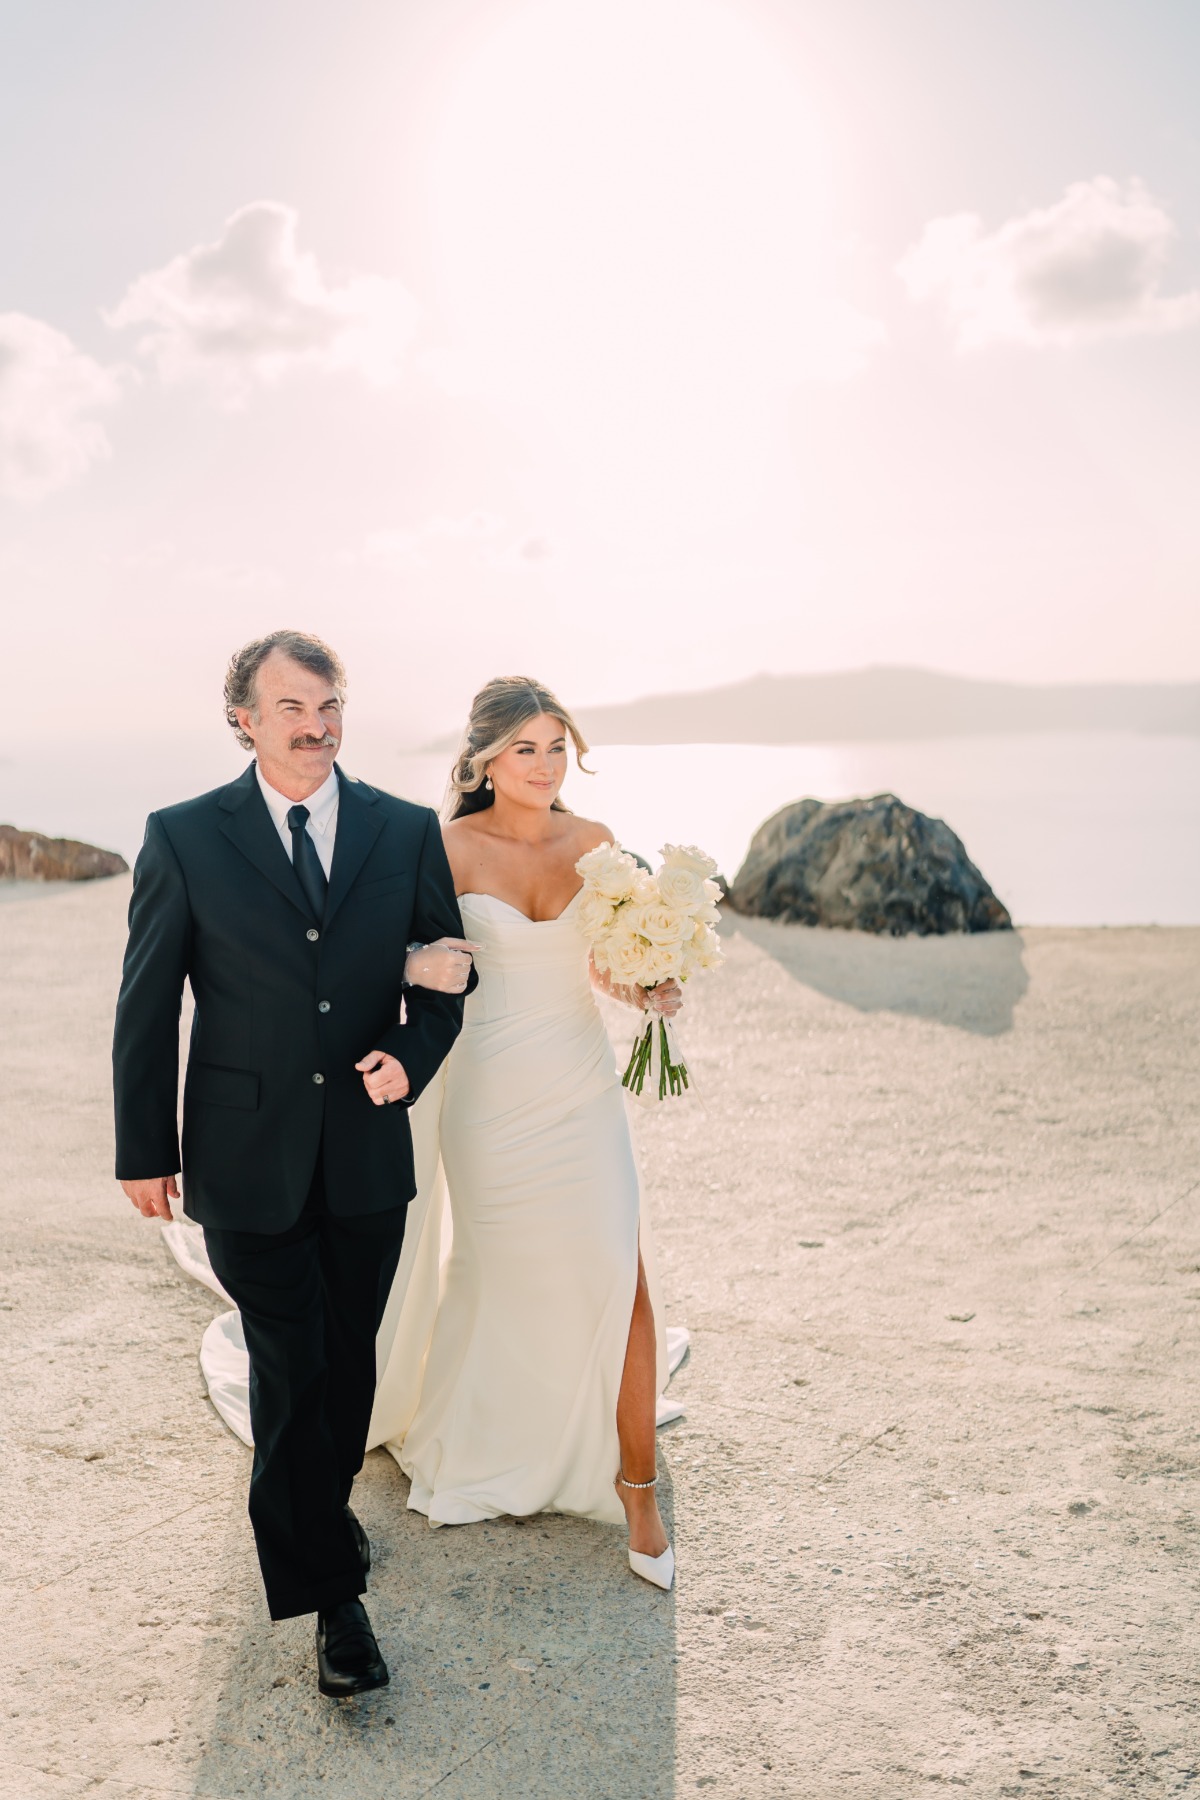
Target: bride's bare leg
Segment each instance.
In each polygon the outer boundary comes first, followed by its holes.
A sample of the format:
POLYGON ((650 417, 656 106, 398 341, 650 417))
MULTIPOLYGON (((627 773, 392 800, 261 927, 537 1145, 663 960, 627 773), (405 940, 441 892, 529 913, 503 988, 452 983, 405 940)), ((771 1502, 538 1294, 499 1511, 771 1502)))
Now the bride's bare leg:
MULTIPOLYGON (((656 1347, 654 1322, 643 1265, 639 1254, 637 1287, 617 1408, 617 1424, 622 1472, 629 1482, 649 1482, 656 1474, 656 1347)), ((664 1552, 670 1542, 660 1516, 654 1488, 631 1489, 618 1482, 617 1489, 627 1515, 630 1549, 655 1558, 664 1552)))

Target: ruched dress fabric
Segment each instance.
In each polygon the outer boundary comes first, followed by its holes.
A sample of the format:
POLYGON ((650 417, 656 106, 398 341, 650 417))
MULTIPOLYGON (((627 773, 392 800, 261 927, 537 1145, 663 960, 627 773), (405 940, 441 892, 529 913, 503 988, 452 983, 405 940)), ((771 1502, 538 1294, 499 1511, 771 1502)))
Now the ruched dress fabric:
POLYGON ((452 1239, 414 1417, 405 1421, 405 1398, 412 1390, 411 1344, 397 1339, 381 1375, 371 1438, 385 1441, 411 1480, 410 1506, 440 1525, 552 1510, 620 1524, 625 1516, 612 1484, 618 1467, 616 1412, 636 1285, 639 1236, 639 1183, 626 1111, 612 1047, 590 986, 586 945, 575 922, 577 896, 557 919, 535 922, 494 896, 460 895, 465 932, 478 943, 479 988, 467 1001, 463 1028, 446 1065, 439 1134, 452 1223, 452 1239))

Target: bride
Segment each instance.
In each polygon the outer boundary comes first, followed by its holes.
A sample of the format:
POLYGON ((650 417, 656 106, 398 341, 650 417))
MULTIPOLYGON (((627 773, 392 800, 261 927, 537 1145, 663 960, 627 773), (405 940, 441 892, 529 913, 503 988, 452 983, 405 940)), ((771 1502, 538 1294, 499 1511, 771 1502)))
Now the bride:
MULTIPOLYGON (((639 1242, 639 1188, 622 1087, 592 988, 672 1016, 682 1003, 678 986, 624 989, 597 974, 575 920, 579 857, 613 836, 606 827, 570 814, 559 799, 571 742, 581 763, 586 746, 568 711, 539 683, 516 677, 490 681, 473 702, 463 751, 453 769, 445 844, 480 980, 444 1072, 438 1128, 453 1234, 414 1412, 413 1330, 397 1329, 378 1389, 371 1440, 386 1443, 412 1481, 409 1505, 438 1525, 554 1510, 628 1525, 630 1566, 663 1589, 672 1584, 675 1562, 655 1498, 656 1329, 639 1242)), ((447 958, 411 959, 415 979, 441 987, 447 958)), ((437 1097, 427 1094, 416 1110, 432 1110, 437 1097)))

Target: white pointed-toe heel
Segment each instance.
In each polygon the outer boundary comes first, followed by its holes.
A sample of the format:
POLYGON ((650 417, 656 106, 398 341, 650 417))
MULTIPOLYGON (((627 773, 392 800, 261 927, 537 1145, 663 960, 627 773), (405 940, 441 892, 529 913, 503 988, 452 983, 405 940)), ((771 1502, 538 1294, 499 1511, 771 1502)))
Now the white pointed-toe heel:
MULTIPOLYGON (((670 1590, 674 1582, 675 1564, 673 1549, 669 1543, 666 1550, 656 1557, 629 1549, 628 1554, 629 1565, 633 1572, 643 1579, 663 1590, 670 1590)), ((647 1482, 630 1482, 619 1472, 615 1482, 621 1486, 636 1490, 648 1490, 657 1486, 658 1476, 647 1482)))
POLYGON ((628 1553, 629 1565, 636 1575, 664 1590, 670 1590, 673 1584, 675 1569, 675 1561, 672 1547, 668 1545, 667 1549, 657 1558, 630 1549, 628 1553))

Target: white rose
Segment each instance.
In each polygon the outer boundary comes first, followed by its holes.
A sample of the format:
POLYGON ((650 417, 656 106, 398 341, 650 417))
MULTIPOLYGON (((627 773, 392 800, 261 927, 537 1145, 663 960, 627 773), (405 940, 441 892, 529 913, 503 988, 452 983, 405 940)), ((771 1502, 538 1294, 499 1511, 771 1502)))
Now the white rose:
POLYGON ((680 948, 680 979, 686 981, 700 966, 698 959, 704 943, 705 927, 698 924, 680 948))
POLYGON ((616 905, 603 895, 592 891, 585 891, 580 901, 576 914, 576 921, 580 929, 589 940, 597 938, 610 927, 616 915, 616 905))
POLYGON ((685 948, 685 956, 690 969, 711 970, 719 966, 725 959, 716 934, 709 925, 697 921, 692 938, 685 948))
POLYGON ((658 900, 628 908, 630 926, 656 947, 670 948, 680 945, 692 932, 692 919, 688 914, 679 912, 658 900))
POLYGON ((683 957, 683 945, 677 944, 660 946, 648 943, 645 950, 643 974, 638 978, 643 987, 650 987, 680 976, 683 957))
POLYGON ((657 902, 660 896, 657 882, 654 875, 638 866, 630 895, 631 902, 640 906, 657 902))
POLYGON ((647 985, 659 978, 652 972, 650 962, 651 948, 634 931, 618 928, 606 936, 601 945, 597 946, 596 959, 599 967, 601 953, 604 958, 604 968, 620 983, 647 985))
POLYGON ((717 873, 717 866, 714 860, 696 846, 680 846, 668 844, 663 847, 661 853, 663 858, 664 868, 689 870, 702 879, 711 878, 717 873))
POLYGON ((692 868, 664 865, 657 876, 657 888, 663 903, 679 912, 691 913, 704 902, 706 883, 703 877, 692 868))
POLYGON ((630 897, 635 879, 639 871, 635 860, 612 843, 605 842, 579 859, 575 867, 589 892, 597 893, 613 903, 630 897))

